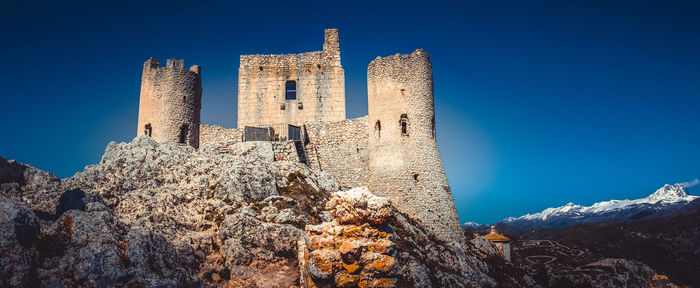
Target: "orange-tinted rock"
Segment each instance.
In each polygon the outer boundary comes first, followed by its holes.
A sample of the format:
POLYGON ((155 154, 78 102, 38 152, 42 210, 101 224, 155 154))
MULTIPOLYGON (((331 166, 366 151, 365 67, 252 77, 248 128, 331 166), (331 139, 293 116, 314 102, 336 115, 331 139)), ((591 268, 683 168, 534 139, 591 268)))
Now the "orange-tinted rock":
POLYGON ((344 228, 341 235, 345 237, 363 237, 363 231, 362 227, 356 226, 346 226, 348 227, 344 227, 344 228))
POLYGON ((393 257, 381 255, 384 256, 378 259, 377 259, 370 263, 369 267, 379 272, 385 273, 388 272, 394 267, 395 261, 393 257))
POLYGON ((380 239, 374 242, 373 242, 369 249, 370 249, 374 252, 384 254, 388 254, 392 252, 395 245, 394 243, 387 239, 380 239))
POLYGON ((356 287, 360 277, 359 275, 353 275, 346 273, 340 272, 335 275, 335 281, 336 287, 356 287))
POLYGON ((358 225, 362 223, 369 223, 375 225, 385 225, 393 216, 393 212, 389 201, 385 198, 376 196, 371 193, 365 188, 361 187, 346 191, 341 191, 334 194, 329 202, 327 202, 326 208, 339 224, 354 224, 358 225))
POLYGON ((344 268, 347 272, 352 274, 353 273, 357 272, 361 267, 358 262, 357 262, 350 264, 346 264, 344 261, 342 264, 344 268))
POLYGON ((390 256, 377 253, 373 252, 367 252, 362 254, 360 262, 366 263, 364 270, 368 273, 376 273, 374 272, 382 273, 386 273, 392 270, 394 266, 395 262, 394 258, 390 256))
POLYGON ((379 278, 377 279, 364 279, 358 282, 358 287, 363 288, 377 288, 396 287, 395 279, 389 278, 379 278))
POLYGON ((389 220, 392 214, 390 206, 384 206, 382 198, 374 196, 370 201, 361 198, 367 196, 361 193, 347 193, 337 192, 334 199, 327 205, 327 209, 333 209, 330 214, 335 217, 332 221, 316 225, 307 225, 306 230, 309 238, 308 245, 299 245, 300 249, 308 249, 308 253, 300 253, 308 256, 308 262, 304 262, 304 256, 299 258, 301 263, 309 263, 306 267, 302 264, 303 286, 307 288, 312 287, 325 287, 332 284, 338 287, 395 287, 396 278, 392 278, 396 261, 392 256, 395 245, 388 237, 392 234, 383 231, 391 231, 385 221, 389 220))
POLYGON ((329 236, 319 236, 315 237, 311 237, 310 250, 315 250, 327 248, 333 248, 334 244, 334 240, 333 237, 329 236))
POLYGON ((673 283, 671 283, 670 279, 666 276, 657 274, 652 277, 651 282, 649 285, 650 288, 679 288, 681 287, 673 283))
POLYGON ((352 259, 352 262, 358 258, 360 253, 360 249, 361 247, 354 241, 349 241, 345 240, 347 241, 342 241, 340 246, 338 248, 340 253, 343 258, 343 259, 350 260, 352 259))
POLYGON ((337 251, 325 249, 315 250, 309 253, 309 258, 308 265, 309 273, 313 278, 320 279, 329 279, 336 269, 334 268, 340 260, 340 256, 337 251))

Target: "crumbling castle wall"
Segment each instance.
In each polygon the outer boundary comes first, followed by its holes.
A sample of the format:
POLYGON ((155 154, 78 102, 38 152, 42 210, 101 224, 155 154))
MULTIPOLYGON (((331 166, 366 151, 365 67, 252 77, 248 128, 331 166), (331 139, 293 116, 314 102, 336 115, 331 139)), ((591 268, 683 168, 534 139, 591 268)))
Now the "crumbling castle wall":
POLYGON ((449 241, 462 239, 463 235, 456 209, 435 138, 435 123, 432 68, 428 54, 420 49, 408 55, 398 54, 384 58, 378 57, 368 67, 368 130, 369 177, 368 188, 379 196, 388 197, 400 211, 421 222, 433 233, 441 239, 449 241))
POLYGON ((308 141, 305 147, 307 162, 312 169, 331 173, 342 188, 350 188, 362 186, 366 186, 368 182, 368 175, 367 171, 368 159, 367 143, 368 138, 367 129, 368 122, 366 117, 332 122, 324 122, 310 123, 305 125, 308 141))
POLYGON ((271 142, 274 144, 272 145, 275 161, 284 161, 299 162, 303 162, 301 158, 296 144, 299 141, 293 141, 271 142))
POLYGON ((159 67, 158 60, 151 58, 144 63, 142 77, 137 135, 147 135, 160 142, 166 141, 189 145, 196 148, 199 146, 199 132, 202 88, 201 87, 201 68, 197 65, 193 65, 188 69, 184 69, 184 60, 168 59, 166 67, 159 67))
POLYGON ((223 146, 227 146, 238 143, 243 141, 244 132, 243 129, 227 129, 221 126, 217 125, 208 125, 202 124, 199 129, 200 133, 200 145, 211 144, 217 144, 223 146))
MULTIPOLYGON (((204 125, 200 125, 200 145, 215 144, 224 149, 230 146, 244 141, 244 129, 227 129, 218 125, 204 125)), ((303 161, 297 148, 296 141, 271 141, 271 146, 275 161, 282 161, 303 162, 303 161)))
POLYGON ((311 52, 298 54, 274 55, 241 55, 240 60, 238 86, 238 127, 263 125, 268 124, 299 124, 324 121, 335 121, 345 119, 345 84, 344 71, 340 62, 339 38, 337 29, 326 29, 325 34, 325 39, 322 51, 311 52), (292 99, 287 99, 286 93, 287 87, 292 80, 296 96, 292 99))

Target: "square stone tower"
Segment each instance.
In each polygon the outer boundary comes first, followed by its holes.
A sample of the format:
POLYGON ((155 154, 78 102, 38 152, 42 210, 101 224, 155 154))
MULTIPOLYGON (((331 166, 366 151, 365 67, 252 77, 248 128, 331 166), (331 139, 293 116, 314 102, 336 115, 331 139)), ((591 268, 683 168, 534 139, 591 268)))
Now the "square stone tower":
POLYGON ((256 55, 240 55, 240 61, 238 87, 238 127, 277 124, 300 124, 327 121, 336 121, 345 119, 346 115, 345 104, 345 83, 344 72, 340 61, 339 38, 337 29, 326 29, 323 50, 298 54, 256 55))

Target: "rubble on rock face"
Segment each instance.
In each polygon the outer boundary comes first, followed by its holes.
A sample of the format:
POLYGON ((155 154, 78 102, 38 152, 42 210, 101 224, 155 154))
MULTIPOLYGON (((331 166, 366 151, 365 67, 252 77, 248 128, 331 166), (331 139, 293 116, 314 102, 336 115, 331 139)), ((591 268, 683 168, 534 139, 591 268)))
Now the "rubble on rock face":
MULTIPOLYGON (((0 287, 110 287, 119 286, 148 287, 290 287, 302 285, 298 252, 341 266, 345 274, 333 272, 332 280, 341 285, 419 287, 461 287, 490 286, 496 284, 484 273, 489 267, 470 249, 464 250, 459 243, 443 243, 430 236, 421 225, 400 214, 385 199, 374 196, 364 188, 338 192, 338 184, 327 173, 311 171, 305 164, 274 160, 272 147, 267 142, 249 142, 226 146, 204 145, 198 149, 166 143, 159 144, 147 137, 139 137, 130 143, 110 143, 100 163, 63 180, 29 166, 0 158, 0 287), (341 241, 331 249, 308 246, 313 238, 324 238, 341 227, 341 241)), ((317 261, 311 274, 323 278, 329 270, 317 261)))

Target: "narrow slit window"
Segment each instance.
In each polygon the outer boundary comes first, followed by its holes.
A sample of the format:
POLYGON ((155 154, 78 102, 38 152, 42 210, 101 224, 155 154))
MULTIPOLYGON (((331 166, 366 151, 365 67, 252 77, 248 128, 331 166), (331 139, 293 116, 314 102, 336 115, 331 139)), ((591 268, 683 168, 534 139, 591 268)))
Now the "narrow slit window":
POLYGON ((408 136, 407 125, 408 127, 408 119, 407 114, 402 114, 400 119, 401 135, 404 136, 408 136))
POLYGON ((380 138, 381 136, 381 125, 380 120, 377 120, 375 124, 375 129, 377 137, 380 138))
POLYGON ((178 143, 183 144, 185 144, 187 139, 188 131, 188 125, 186 124, 182 126, 181 125, 179 139, 178 143))
POLYGON ((151 137, 152 133, 152 127, 150 123, 144 126, 144 135, 151 137))
POLYGON ((297 99, 296 90, 296 81, 292 80, 285 82, 285 99, 288 100, 295 100, 297 99))

